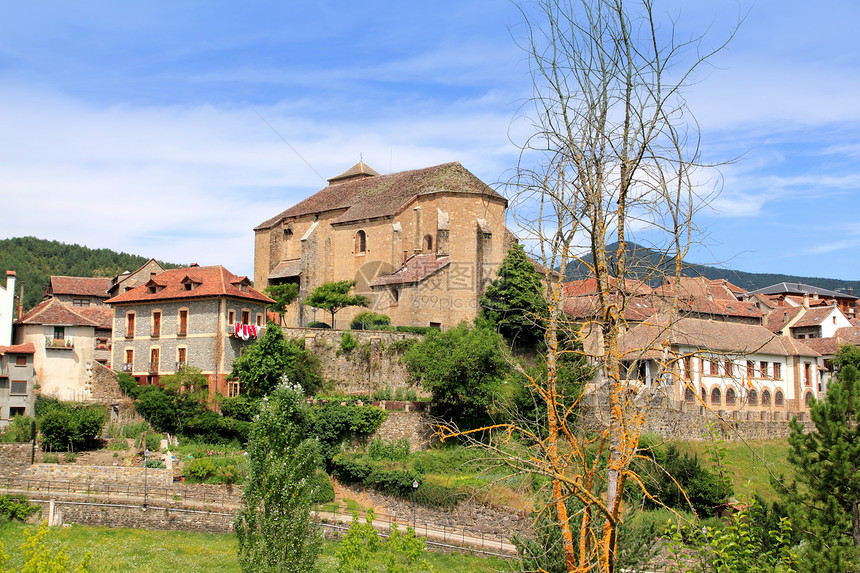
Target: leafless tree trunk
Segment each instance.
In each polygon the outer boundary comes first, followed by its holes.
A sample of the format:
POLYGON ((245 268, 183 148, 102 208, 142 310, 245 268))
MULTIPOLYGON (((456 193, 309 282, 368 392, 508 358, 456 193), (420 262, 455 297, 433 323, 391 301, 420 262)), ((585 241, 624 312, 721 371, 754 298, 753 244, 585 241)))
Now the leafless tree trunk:
MULTIPOLYGON (((661 253, 673 274, 680 275, 680 265, 695 234, 694 214, 708 203, 710 193, 697 180, 704 172, 699 152, 699 131, 684 101, 683 90, 696 80, 695 74, 724 43, 703 52, 703 37, 678 38, 672 21, 661 21, 650 0, 541 0, 521 6, 526 32, 520 46, 528 53, 535 93, 521 118, 531 123, 531 135, 521 146, 520 162, 511 187, 519 236, 540 256, 545 267, 565 273, 571 263, 587 268, 596 285, 596 315, 578 331, 599 336, 603 349, 593 357, 608 401, 609 422, 603 433, 586 441, 560 408, 556 374, 560 331, 569 327, 562 311, 563 286, 548 279, 547 380, 535 382, 546 405, 549 432, 541 451, 540 470, 551 477, 550 505, 556 509, 568 571, 615 571, 616 536, 623 509, 622 493, 627 481, 639 481, 632 468, 645 415, 622 372, 618 341, 624 331, 629 292, 626 281, 633 276, 634 261, 628 261, 628 249, 635 241, 661 253), (564 503, 573 495, 584 507, 574 531, 564 503)), ((649 279, 640 267, 635 269, 637 279, 649 279)), ((650 270, 655 274, 667 272, 662 265, 650 270)))

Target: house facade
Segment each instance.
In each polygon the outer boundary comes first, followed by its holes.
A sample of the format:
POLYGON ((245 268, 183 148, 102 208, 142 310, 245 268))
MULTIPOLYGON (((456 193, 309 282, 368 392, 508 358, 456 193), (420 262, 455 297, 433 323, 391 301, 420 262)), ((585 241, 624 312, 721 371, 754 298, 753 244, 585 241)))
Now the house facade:
POLYGON ((61 302, 60 298, 48 298, 29 311, 15 323, 15 344, 32 344, 34 349, 33 362, 34 372, 42 395, 63 400, 83 401, 92 399, 92 370, 94 361, 107 365, 110 359, 110 345, 112 322, 112 311, 105 305, 84 306, 75 306, 61 302))
MULTIPOLYGON (((506 200, 457 162, 382 176, 361 162, 343 174, 330 179, 327 187, 255 228, 254 282, 261 290, 270 284, 291 283, 299 284, 299 297, 285 317, 289 326, 303 326, 313 319, 323 320, 325 315, 301 303, 306 295, 321 283, 344 280, 356 280, 355 293, 370 297, 372 310, 390 315, 393 324, 448 327, 473 318, 478 314, 478 300, 487 283, 492 280, 513 239, 505 226, 506 200)), ((362 309, 347 308, 337 315, 339 324, 345 324, 362 309)))
POLYGON ((125 372, 135 377, 139 384, 157 384, 162 376, 174 374, 186 366, 199 369, 209 380, 209 392, 234 395, 239 388, 228 386, 227 378, 232 369, 232 362, 265 326, 266 306, 273 301, 250 286, 248 278, 234 275, 221 266, 202 267, 193 265, 189 267, 167 270, 157 274, 142 284, 107 300, 113 311, 113 336, 111 360, 114 370, 125 372))
POLYGON ((818 363, 819 353, 795 339, 777 335, 758 325, 691 318, 682 318, 671 323, 664 317, 657 315, 624 333, 618 342, 625 361, 627 378, 648 386, 665 386, 675 402, 693 406, 704 405, 715 411, 743 411, 761 414, 761 419, 786 419, 790 413, 806 411, 811 398, 819 398, 818 363))
POLYGON ((12 418, 17 415, 34 416, 34 404, 35 396, 33 363, 34 347, 30 342, 22 345, 0 346, 0 428, 7 426, 12 418))

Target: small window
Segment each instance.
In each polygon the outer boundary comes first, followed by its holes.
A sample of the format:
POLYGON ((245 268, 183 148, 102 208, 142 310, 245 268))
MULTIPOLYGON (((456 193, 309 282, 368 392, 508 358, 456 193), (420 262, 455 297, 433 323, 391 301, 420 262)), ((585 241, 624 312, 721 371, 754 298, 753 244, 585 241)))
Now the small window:
POLYGON ((770 390, 765 389, 762 391, 761 398, 761 405, 764 406, 769 406, 771 402, 771 395, 769 391, 770 390))
POLYGON ((686 386, 685 391, 685 402, 688 403, 694 403, 695 401, 695 394, 692 388, 686 386))
POLYGON ((807 362, 803 363, 804 371, 803 377, 804 381, 804 385, 808 387, 811 386, 811 364, 807 362))
POLYGON ((423 241, 423 251, 428 252, 432 252, 433 246, 433 239, 431 235, 428 234, 424 236, 423 241))
POLYGON ((728 388, 725 397, 726 405, 735 405, 736 401, 736 394, 734 388, 728 388))
POLYGON ((10 395, 27 395, 27 381, 16 381, 12 380, 11 383, 11 388, 10 395))
POLYGON ((719 374, 718 369, 718 365, 717 360, 713 359, 709 361, 709 374, 712 376, 718 376, 719 374))
POLYGON ((438 322, 430 322, 429 325, 430 328, 435 328, 441 330, 442 325, 438 322))
POLYGON ((53 339, 56 340, 64 340, 65 336, 65 327, 59 326, 55 326, 57 327, 54 327, 53 339))
POLYGON ((159 348, 151 348, 150 361, 150 372, 159 372, 160 363, 160 353, 159 348))
POLYGON ((126 315, 126 332, 125 337, 128 339, 134 339, 135 323, 135 313, 131 312, 126 315))
POLYGON ((25 355, 17 355, 16 358, 16 365, 19 366, 26 366, 27 364, 27 359, 25 355))
POLYGON ((231 381, 227 383, 228 397, 235 397, 239 395, 240 385, 239 381, 231 381))
POLYGON ((747 378, 751 378, 755 377, 755 365, 753 361, 749 360, 747 360, 746 364, 747 374, 747 378))
POLYGON ((765 361, 761 361, 760 364, 760 375, 763 379, 768 377, 769 367, 769 363, 765 361))
MULTIPOLYGON (((724 363, 725 376, 730 378, 734 376, 734 364, 731 359, 726 359, 724 363)), ((728 400, 728 393, 727 398, 728 400)))
POLYGON ((263 315, 258 313, 256 316, 256 326, 261 327, 263 323, 263 315))
POLYGON ((235 311, 233 310, 229 310, 228 313, 228 324, 230 325, 234 325, 235 321, 235 311))
POLYGON ((86 298, 80 298, 76 299, 73 299, 73 306, 76 307, 89 307, 90 305, 90 300, 86 298))
POLYGON ((716 386, 711 392, 711 405, 721 405, 721 397, 722 397, 720 389, 716 386))
POLYGON ((0 378, 0 390, 8 390, 9 388, 9 382, 8 378, 0 378))
POLYGON ((365 253, 367 249, 367 240, 365 231, 359 229, 355 236, 355 254, 365 253))
POLYGON ((133 372, 134 353, 133 349, 126 349, 125 354, 125 361, 122 368, 124 372, 133 372))
POLYGON ((184 346, 177 349, 177 358, 176 371, 180 371, 187 366, 187 350, 184 346))
POLYGON ((187 336, 188 324, 188 309, 180 309, 179 312, 179 318, 178 335, 183 336, 187 336))
POLYGON ((692 363, 692 358, 689 356, 683 356, 684 375, 686 380, 693 380, 692 363))
POLYGON ((778 389, 775 393, 774 398, 774 402, 776 406, 783 406, 784 404, 784 396, 782 391, 778 389))
POLYGON ((159 337, 161 329, 161 311, 154 311, 152 315, 152 337, 159 337))
POLYGON ((781 379, 781 363, 777 362, 773 362, 773 378, 779 380, 777 379, 781 379))
POLYGON ((749 405, 758 405, 758 395, 756 391, 752 389, 750 389, 747 394, 747 400, 749 405))
POLYGON ((246 325, 250 324, 250 311, 246 310, 243 310, 242 313, 242 322, 240 322, 244 325, 246 325))
POLYGON ((26 414, 26 408, 24 407, 10 407, 9 411, 9 415, 10 419, 16 416, 25 416, 26 414))

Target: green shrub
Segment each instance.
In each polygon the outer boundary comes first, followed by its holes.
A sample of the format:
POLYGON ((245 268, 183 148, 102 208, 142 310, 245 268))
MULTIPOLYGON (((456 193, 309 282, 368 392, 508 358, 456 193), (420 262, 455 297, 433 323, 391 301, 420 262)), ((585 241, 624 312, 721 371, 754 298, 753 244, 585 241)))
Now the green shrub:
POLYGON ((123 451, 128 449, 128 444, 126 440, 121 438, 117 438, 115 439, 111 439, 108 444, 106 449, 113 451, 123 451))
POLYGON ((56 454, 44 454, 43 457, 42 462, 45 463, 54 463, 58 464, 60 463, 59 456, 56 454))
POLYGON ((382 388, 375 391, 372 396, 373 400, 380 401, 385 401, 392 400, 393 396, 392 389, 387 386, 382 388))
POLYGON ((396 354, 403 354, 418 342, 418 340, 414 338, 405 338, 405 339, 393 341, 386 348, 386 352, 391 355, 396 354))
POLYGON ((217 469, 215 463, 211 460, 207 458, 194 459, 185 469, 185 473, 195 480, 203 481, 215 475, 217 469))
POLYGON ((70 463, 70 464, 75 462, 78 456, 79 455, 75 452, 69 451, 64 454, 64 459, 65 463, 70 463))
POLYGON ((0 494, 0 523, 4 523, 13 520, 23 521, 30 515, 40 510, 39 505, 30 504, 26 496, 22 495, 4 495, 0 494))
POLYGON ((166 467, 163 461, 159 459, 150 459, 145 462, 145 468, 156 469, 165 469, 166 467))
POLYGON ((368 447, 368 455, 374 460, 380 460, 384 459, 394 461, 401 461, 407 459, 410 453, 410 447, 408 442, 405 438, 401 438, 397 443, 386 443, 377 435, 371 442, 368 447))
POLYGON ((243 395, 232 397, 219 396, 219 405, 223 416, 233 418, 237 420, 251 422, 259 412, 261 399, 243 395))
MULTIPOLYGON (((163 438, 162 434, 150 431, 145 433, 145 449, 152 451, 159 451, 161 439, 163 438)), ((136 436, 135 447, 139 448, 143 447, 142 440, 143 434, 136 436)))
POLYGON ((410 326, 398 326, 394 328, 398 332, 402 332, 418 334, 427 334, 431 332, 438 332, 439 329, 434 327, 410 326))
POLYGON ((380 314, 369 311, 365 311, 358 314, 350 323, 350 328, 354 330, 379 330, 383 327, 390 326, 391 318, 384 314, 380 314))
POLYGON ((12 417, 9 424, 6 428, 0 429, 0 442, 11 443, 19 443, 31 441, 31 425, 35 418, 19 415, 12 417))
POLYGON ((137 379, 125 372, 118 372, 118 384, 122 391, 132 397, 137 397, 138 387, 137 379))
POLYGON ((344 331, 341 337, 340 348, 343 353, 348 353, 355 349, 359 345, 357 340, 349 331, 344 331))
POLYGON ((328 475, 322 471, 317 471, 308 482, 313 492, 311 502, 317 504, 328 503, 335 500, 335 494, 333 485, 328 475))
POLYGON ((422 480, 421 476, 412 471, 402 470, 386 470, 381 468, 377 468, 372 470, 365 480, 364 485, 383 493, 403 497, 409 497, 413 490, 412 484, 417 481, 420 484, 422 480))
POLYGON ((372 471, 370 464, 363 460, 359 459, 352 459, 343 455, 339 455, 332 458, 331 463, 333 470, 333 475, 340 481, 349 484, 362 484, 372 471))
POLYGON ((92 448, 97 442, 106 418, 106 412, 103 406, 66 405, 62 406, 54 405, 46 410, 39 420, 39 425, 43 443, 51 450, 79 450, 92 448))
POLYGON ((394 400, 401 401, 417 401, 417 393, 415 389, 399 387, 395 389, 394 400))
POLYGON ((230 460, 217 468, 216 474, 220 482, 229 485, 241 482, 243 477, 243 475, 237 463, 232 460, 230 460))
POLYGON ((308 329, 309 328, 329 329, 332 327, 331 326, 324 322, 318 321, 312 321, 307 324, 308 329))

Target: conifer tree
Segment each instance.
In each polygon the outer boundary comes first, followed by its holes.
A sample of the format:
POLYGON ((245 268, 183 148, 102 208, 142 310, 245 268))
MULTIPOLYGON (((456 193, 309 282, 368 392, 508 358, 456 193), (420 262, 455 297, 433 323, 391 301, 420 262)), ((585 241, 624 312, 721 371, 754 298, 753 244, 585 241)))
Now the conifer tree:
POLYGON ((836 381, 829 385, 824 401, 811 404, 810 414, 816 430, 806 433, 796 419, 791 422, 789 461, 796 469, 796 481, 787 491, 796 514, 794 521, 807 541, 806 564, 820 573, 837 573, 860 572, 860 423, 860 353, 853 347, 842 347, 834 362, 841 365, 836 381))
POLYGON ((522 245, 516 244, 511 247, 498 271, 498 278, 490 283, 480 301, 483 315, 496 325, 499 332, 513 344, 524 346, 532 346, 542 341, 544 336, 547 305, 544 297, 543 278, 526 254, 522 245))

